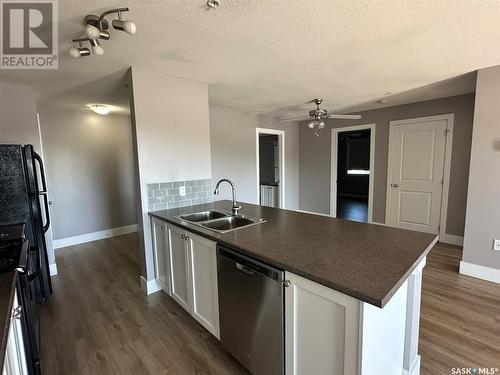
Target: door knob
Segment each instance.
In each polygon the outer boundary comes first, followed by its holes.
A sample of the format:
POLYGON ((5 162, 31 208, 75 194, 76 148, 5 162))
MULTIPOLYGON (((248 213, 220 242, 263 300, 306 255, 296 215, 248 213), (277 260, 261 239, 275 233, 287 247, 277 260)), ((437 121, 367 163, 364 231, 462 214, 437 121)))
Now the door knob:
POLYGON ((398 188, 400 186, 397 184, 392 184, 391 186, 395 188, 398 188))

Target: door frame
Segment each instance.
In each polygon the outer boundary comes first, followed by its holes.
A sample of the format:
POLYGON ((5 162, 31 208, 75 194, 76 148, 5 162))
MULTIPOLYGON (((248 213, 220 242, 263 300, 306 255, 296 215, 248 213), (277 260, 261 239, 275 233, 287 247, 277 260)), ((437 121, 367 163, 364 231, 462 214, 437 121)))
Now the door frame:
POLYGON ((457 237, 446 234, 446 230, 448 207, 448 202, 451 167, 451 160, 453 140, 454 118, 454 113, 446 114, 421 117, 399 120, 389 121, 389 128, 388 160, 387 169, 386 195, 385 218, 385 224, 389 226, 390 208, 390 197, 391 191, 389 188, 392 180, 393 148, 394 127, 401 125, 405 125, 433 121, 446 120, 447 124, 445 148, 445 155, 443 175, 443 180, 441 198, 441 206, 439 228, 439 235, 440 241, 450 243, 450 237, 457 237))
POLYGON ((260 204, 260 158, 259 135, 262 134, 278 135, 279 155, 279 166, 280 170, 279 183, 279 208, 285 208, 285 130, 280 130, 264 128, 256 128, 256 196, 256 204, 260 204))
POLYGON ((330 216, 336 217, 337 211, 337 177, 338 159, 337 161, 338 153, 338 134, 344 132, 363 130, 370 130, 370 172, 368 198, 368 223, 373 222, 373 194, 375 170, 375 131, 376 123, 371 123, 369 124, 357 125, 353 126, 334 128, 331 129, 331 165, 330 196, 330 216))

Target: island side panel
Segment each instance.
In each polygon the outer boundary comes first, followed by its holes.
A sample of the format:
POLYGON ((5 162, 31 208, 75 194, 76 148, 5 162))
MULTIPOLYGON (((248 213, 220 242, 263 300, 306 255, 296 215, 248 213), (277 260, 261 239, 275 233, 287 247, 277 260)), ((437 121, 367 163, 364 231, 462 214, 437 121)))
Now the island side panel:
POLYGON ((408 294, 408 281, 405 281, 384 308, 379 308, 362 301, 360 316, 360 375, 382 374, 387 375, 401 375, 403 372, 403 360, 405 347, 406 325, 407 298, 408 294))
POLYGON ((418 355, 419 330, 422 282, 422 273, 426 263, 426 258, 424 258, 412 273, 408 280, 407 310, 404 359, 404 375, 420 375, 420 355, 418 355))

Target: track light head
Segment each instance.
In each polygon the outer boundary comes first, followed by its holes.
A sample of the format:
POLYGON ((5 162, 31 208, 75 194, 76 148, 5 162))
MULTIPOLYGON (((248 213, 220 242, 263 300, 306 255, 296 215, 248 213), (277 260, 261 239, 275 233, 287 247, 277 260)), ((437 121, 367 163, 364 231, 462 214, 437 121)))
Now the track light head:
POLYGON ((104 53, 104 49, 100 45, 97 39, 90 39, 89 41, 92 47, 92 51, 94 55, 103 55, 104 53))
POLYGON ((134 22, 130 20, 126 20, 116 19, 112 21, 112 24, 113 28, 118 30, 127 32, 129 34, 136 34, 136 26, 134 22))
POLYGON ((100 30, 96 27, 89 24, 86 26, 85 33, 88 39, 98 39, 100 35, 100 30))
POLYGON ((77 59, 83 56, 87 56, 91 53, 89 49, 84 47, 79 47, 81 48, 75 47, 70 47, 68 51, 71 57, 77 59))

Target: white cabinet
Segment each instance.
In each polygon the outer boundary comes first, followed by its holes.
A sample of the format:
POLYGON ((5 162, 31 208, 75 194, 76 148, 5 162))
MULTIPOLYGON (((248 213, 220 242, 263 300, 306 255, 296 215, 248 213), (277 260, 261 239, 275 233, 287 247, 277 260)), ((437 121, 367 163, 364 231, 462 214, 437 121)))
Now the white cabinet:
POLYGON ((188 233, 189 245, 190 272, 192 289, 192 316, 215 336, 219 339, 219 314, 218 295, 217 270, 216 243, 194 234, 188 233))
POLYGON ((20 318, 22 313, 17 296, 17 292, 15 292, 8 335, 3 366, 2 375, 21 375, 28 374, 27 363, 25 355, 24 342, 23 340, 22 329, 20 318))
POLYGON ((191 312, 190 293, 189 260, 188 244, 186 240, 186 232, 178 227, 168 225, 169 240, 170 260, 171 288, 171 296, 185 309, 189 312, 191 312))
POLYGON ((155 249, 156 269, 156 275, 157 281, 169 295, 196 319, 202 325, 215 336, 219 339, 219 311, 218 300, 216 243, 180 228, 157 219, 153 219, 152 224, 155 249))
POLYGON ((296 275, 286 272, 286 279, 292 283, 285 290, 285 354, 286 362, 285 366, 287 375, 306 375, 310 374, 323 375, 343 374, 348 375, 358 374, 358 346, 360 301, 296 275))
POLYGON ((155 259, 155 269, 157 282, 166 293, 170 295, 169 254, 168 237, 167 224, 164 222, 155 218, 152 218, 152 234, 155 259))

